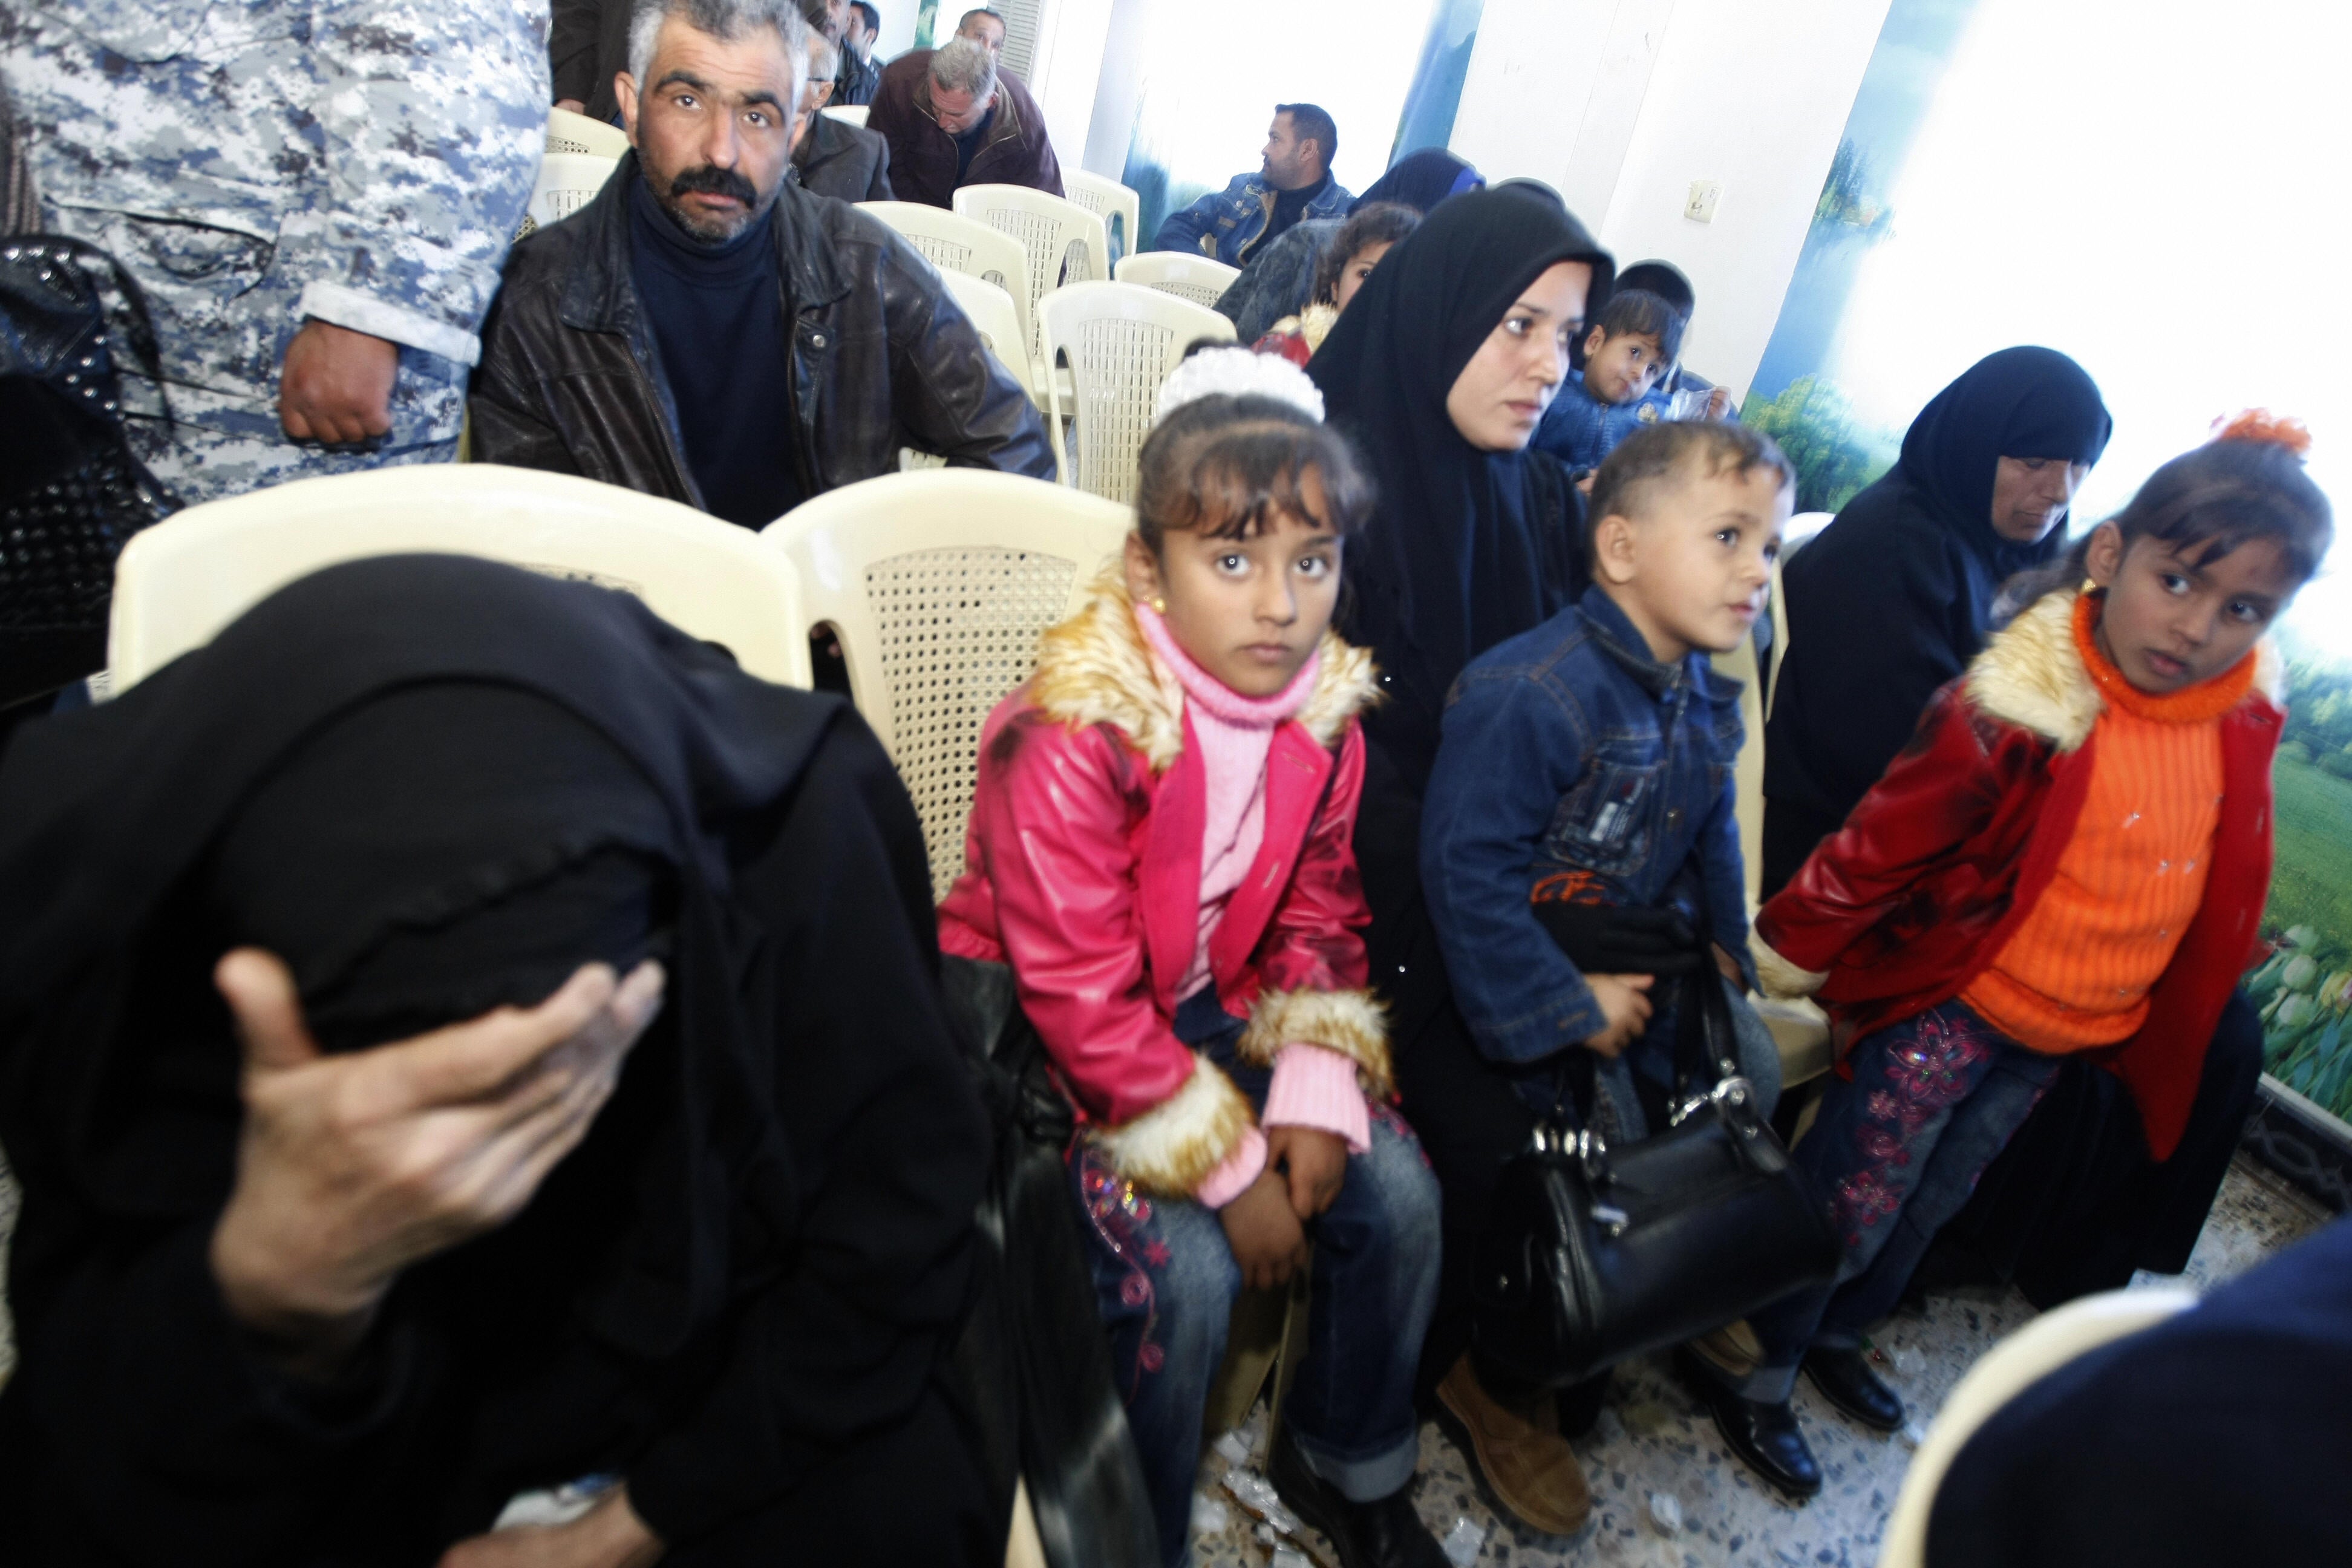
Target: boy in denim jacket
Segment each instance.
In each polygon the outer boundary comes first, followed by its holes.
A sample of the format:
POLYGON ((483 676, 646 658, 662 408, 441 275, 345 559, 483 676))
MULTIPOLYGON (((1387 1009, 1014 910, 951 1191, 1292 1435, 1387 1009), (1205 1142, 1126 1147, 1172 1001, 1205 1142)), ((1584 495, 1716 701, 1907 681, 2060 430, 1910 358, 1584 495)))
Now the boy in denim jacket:
POLYGON ((1576 1047, 1596 1053, 1604 1131, 1637 1140, 1654 1127, 1674 1085, 1674 1025, 1652 996, 1653 975, 1581 973, 1547 930, 1547 900, 1625 910, 1605 925, 1654 930, 1678 915, 1706 935, 1728 988, 1741 1065, 1769 1116, 1780 1087, 1777 1049, 1739 994, 1752 981, 1733 776, 1742 734, 1738 684, 1714 673, 1706 655, 1737 647, 1760 612, 1791 501, 1793 470, 1770 439, 1736 424, 1683 423, 1648 426, 1618 446, 1600 468, 1589 510, 1592 587, 1547 624, 1492 648, 1464 670, 1451 696, 1424 812, 1422 865, 1427 900, 1460 1011, 1481 1056, 1511 1077, 1523 1100, 1539 1112, 1561 1104, 1563 1052, 1576 1047))

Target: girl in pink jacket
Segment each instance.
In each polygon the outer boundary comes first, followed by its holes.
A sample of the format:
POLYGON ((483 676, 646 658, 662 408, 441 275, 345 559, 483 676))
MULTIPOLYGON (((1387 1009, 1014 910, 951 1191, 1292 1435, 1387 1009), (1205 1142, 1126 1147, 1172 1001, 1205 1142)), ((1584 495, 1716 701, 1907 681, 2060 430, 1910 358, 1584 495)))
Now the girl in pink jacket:
POLYGON ((1346 1564, 1442 1563, 1407 1496, 1418 1449, 1412 1384, 1438 1272, 1438 1190, 1411 1131, 1395 1113, 1381 1006, 1366 988, 1365 911, 1350 844, 1365 758, 1357 714, 1377 690, 1369 656, 1331 634, 1344 539, 1366 516, 1369 490, 1343 440, 1293 401, 1216 393, 1167 413, 1141 449, 1137 528, 1082 611, 1045 635, 1034 677, 999 705, 983 729, 965 871, 940 909, 944 952, 1011 965, 1021 1001, 1084 1125, 1067 1161, 1115 1367, 1150 1489, 1165 1562, 1184 1563, 1205 1400, 1240 1287, 1281 1284, 1313 1254, 1309 1352, 1289 1394, 1269 1473, 1288 1507, 1334 1540, 1346 1564))

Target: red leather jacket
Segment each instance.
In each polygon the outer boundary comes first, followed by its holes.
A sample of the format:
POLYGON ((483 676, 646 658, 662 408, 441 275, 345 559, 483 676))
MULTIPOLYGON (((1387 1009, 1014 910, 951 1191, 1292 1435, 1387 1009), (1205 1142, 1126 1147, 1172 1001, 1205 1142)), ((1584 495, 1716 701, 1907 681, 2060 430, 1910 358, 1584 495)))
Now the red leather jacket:
MULTIPOLYGON (((2087 790, 2102 700, 2072 642, 2072 593, 2048 595, 1993 638, 1963 676, 1936 694, 1906 751, 1756 921, 1759 971, 1767 989, 1780 995, 1819 991, 1842 1055, 1856 1039, 1955 997, 1996 957, 2046 887, 2073 833, 2087 790)), ((2184 1128, 2215 1021, 2252 956, 2272 868, 2271 765, 2283 722, 2267 649, 2255 689, 2221 721, 2224 799, 2201 906, 2153 991, 2147 1022, 2134 1037, 2096 1055, 2134 1093, 2152 1154, 2168 1158, 2184 1128)))
MULTIPOLYGON (((1107 574, 1086 609, 1045 635, 1036 673, 992 712, 982 731, 965 870, 940 908, 943 952, 1012 965, 1023 1005, 1050 1054, 1059 1079, 1117 1170, 1150 1191, 1187 1196, 1254 1125, 1252 1107, 1224 1074, 1173 1035, 1174 987, 1194 958, 1206 784, 1177 685, 1156 675, 1123 587, 1107 574)), ((1266 1067, 1285 1043, 1319 1044, 1353 1059, 1369 1091, 1385 1097, 1391 1087, 1381 1008, 1369 993, 1361 927, 1369 919, 1350 845, 1365 762, 1358 712, 1376 690, 1370 655, 1327 634, 1316 688, 1299 715, 1276 731, 1266 764, 1264 841, 1213 935, 1208 956, 1220 997, 1231 1010, 1249 1009, 1240 1057, 1266 1067)))

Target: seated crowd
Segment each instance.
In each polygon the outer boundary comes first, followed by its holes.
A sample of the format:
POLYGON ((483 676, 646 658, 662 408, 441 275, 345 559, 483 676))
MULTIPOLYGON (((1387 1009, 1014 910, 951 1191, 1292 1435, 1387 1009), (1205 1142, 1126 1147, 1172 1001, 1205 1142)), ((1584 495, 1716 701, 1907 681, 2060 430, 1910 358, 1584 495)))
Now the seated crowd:
MULTIPOLYGON (((21 1363, 0 1394, 0 1556, 41 1564, 1002 1563, 1023 1479, 1055 1561, 1182 1567, 1211 1396, 1242 1294, 1304 1283, 1303 1357, 1279 1391, 1270 1484, 1348 1568, 1445 1563, 1413 1495, 1423 1419, 1438 1420, 1511 1518, 1570 1537, 1594 1511, 1579 1453, 1609 1395, 1611 1357, 1529 1352, 1524 1163, 1572 1149, 1595 1237, 1642 1232, 1591 1173, 1722 1119, 1794 1201, 1820 1255, 1708 1289, 1718 1313, 1629 1344, 1666 1352, 1737 1458, 1793 1500, 1824 1486, 1792 1402, 1798 1379, 1880 1434, 1907 1422, 1863 1339, 1924 1278, 2014 1280, 2042 1306, 2185 1265, 2252 1104, 2261 1029, 2240 985, 2271 871, 2268 774, 2283 702, 2265 633, 2320 567, 2333 528, 2293 422, 2242 416, 2068 543, 2069 507, 2113 426, 2092 378, 2049 348, 1993 353, 1921 411, 1895 466, 1786 564, 1792 644, 1766 731, 1763 903, 1751 910, 1738 818, 1742 688, 1717 665, 1758 637, 1796 496, 1792 463, 1678 363, 1696 294, 1670 263, 1620 268, 1552 191, 1422 149, 1355 197, 1334 180, 1331 116, 1277 105, 1260 169, 1167 216, 1157 244, 1242 268, 1219 305, 1247 346, 1201 348, 1169 377, 1138 457, 1132 531, 983 724, 960 876, 935 903, 920 824, 880 743, 844 700, 762 682, 624 595, 464 557, 386 556, 302 577, 112 702, 76 701, 88 662, 7 692, 68 689, 56 711, 0 732, 0 1142, 25 1192, 6 1277, 21 1363), (1819 999, 1840 1068, 1790 1093, 1759 997, 1819 999)), ((158 488, 190 504, 326 473, 470 458, 600 479, 753 529, 919 453, 1045 481, 1057 471, 1045 419, 919 251, 857 203, 1063 182, 1037 102, 1002 63, 1005 18, 972 10, 944 45, 877 64, 866 0, 573 0, 543 43, 518 13, 355 32, 383 91, 330 91, 325 42, 202 30, 200 0, 163 0, 181 54, 123 56, 47 13, 0 32, 43 225, 118 261, 152 313, 157 374, 123 367, 125 449, 158 488), (516 240, 548 102, 622 125, 631 147, 584 208, 516 240), (174 150, 195 140, 258 154, 193 237, 150 221, 189 205, 174 150), (191 82, 320 81, 315 100, 191 82)), ((2169 1330, 2166 1347, 2083 1364, 1965 1451, 1930 1540, 1937 1568, 2021 1562, 2328 1560, 2352 1544, 2336 1513, 2260 1505, 2259 1446, 2189 1467, 2159 1439, 2236 1390, 2352 1378, 2312 1314, 2347 1284, 2341 1227, 2169 1330), (2099 1468, 2132 1471, 2139 1509, 2067 1518, 2099 1468)))

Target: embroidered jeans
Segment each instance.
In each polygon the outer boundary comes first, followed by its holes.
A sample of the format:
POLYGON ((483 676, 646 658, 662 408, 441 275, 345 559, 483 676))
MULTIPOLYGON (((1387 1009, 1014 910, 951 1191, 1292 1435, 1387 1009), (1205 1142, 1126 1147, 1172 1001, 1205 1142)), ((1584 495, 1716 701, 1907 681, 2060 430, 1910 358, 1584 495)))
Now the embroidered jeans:
MULTIPOLYGON (((1412 1380, 1435 1296, 1440 1240, 1438 1185, 1410 1128, 1388 1107, 1371 1107, 1370 1152, 1351 1157, 1339 1200, 1307 1226, 1314 1247, 1307 1352, 1284 1405, 1283 1421, 1315 1472, 1353 1500, 1367 1501, 1389 1495, 1411 1481, 1419 1450, 1412 1380)), ((1113 1367, 1150 1487, 1165 1563, 1176 1568, 1189 1560, 1191 1510, 1207 1393, 1224 1354, 1228 1320, 1242 1280, 1217 1214, 1195 1203, 1138 1194, 1081 1139, 1068 1163, 1103 1321, 1111 1336, 1113 1367)), ((1233 1059, 1243 1022, 1223 1013, 1211 988, 1180 1006, 1175 1032, 1208 1053, 1261 1108, 1271 1076, 1233 1059)))
POLYGON ((1829 1201, 1846 1248, 1834 1286, 1790 1298, 1749 1318, 1766 1353, 1756 1373, 1733 1385, 1748 1398, 1780 1403, 1790 1397, 1803 1354, 1809 1348, 1854 1348, 1867 1327, 1891 1313, 1937 1231, 1965 1205, 1983 1172, 2022 1125, 2063 1059, 2031 1050, 2000 1034, 1966 1005, 1955 1000, 1860 1040, 1852 1052, 1853 1081, 1832 1078, 1814 1125, 1791 1153, 1829 1201))

